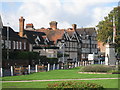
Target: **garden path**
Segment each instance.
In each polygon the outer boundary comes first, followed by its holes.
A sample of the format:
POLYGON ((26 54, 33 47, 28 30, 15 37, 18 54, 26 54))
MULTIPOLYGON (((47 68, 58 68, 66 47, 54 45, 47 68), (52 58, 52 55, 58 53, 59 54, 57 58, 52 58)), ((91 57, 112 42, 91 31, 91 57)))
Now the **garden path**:
POLYGON ((108 79, 120 79, 120 78, 88 78, 86 79, 57 79, 45 80, 31 80, 19 81, 0 81, 1 82, 38 82, 51 81, 65 81, 78 80, 101 80, 105 79, 103 80, 108 79))

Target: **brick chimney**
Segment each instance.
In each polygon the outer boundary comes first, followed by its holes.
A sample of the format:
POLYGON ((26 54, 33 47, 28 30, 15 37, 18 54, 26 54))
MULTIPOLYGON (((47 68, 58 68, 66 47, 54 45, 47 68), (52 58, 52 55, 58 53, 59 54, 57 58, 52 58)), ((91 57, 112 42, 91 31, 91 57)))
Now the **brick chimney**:
POLYGON ((52 28, 54 30, 58 29, 57 28, 57 22, 56 21, 52 21, 48 24, 50 24, 50 28, 52 28))
POLYGON ((76 30, 77 26, 76 24, 72 24, 72 29, 75 30, 76 30))
POLYGON ((33 24, 31 23, 27 24, 26 23, 26 28, 34 28, 33 24))
POLYGON ((25 19, 21 16, 19 20, 19 36, 22 37, 23 37, 24 31, 24 23, 25 19))

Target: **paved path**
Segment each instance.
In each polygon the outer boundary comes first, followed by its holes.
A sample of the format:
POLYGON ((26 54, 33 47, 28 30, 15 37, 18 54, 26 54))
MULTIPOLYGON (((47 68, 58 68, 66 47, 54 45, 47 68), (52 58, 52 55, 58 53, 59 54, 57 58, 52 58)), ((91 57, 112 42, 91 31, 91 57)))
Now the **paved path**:
POLYGON ((31 80, 19 81, 0 81, 1 82, 37 82, 50 81, 62 81, 75 80, 99 80, 112 79, 120 79, 120 78, 89 78, 87 79, 57 79, 45 80, 31 80))

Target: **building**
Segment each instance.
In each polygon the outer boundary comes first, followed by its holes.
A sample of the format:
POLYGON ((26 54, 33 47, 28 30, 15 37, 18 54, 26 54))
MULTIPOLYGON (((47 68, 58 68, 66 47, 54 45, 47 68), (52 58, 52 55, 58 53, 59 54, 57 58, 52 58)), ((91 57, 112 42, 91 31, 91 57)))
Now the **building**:
POLYGON ((95 28, 77 28, 77 25, 75 24, 72 25, 72 28, 64 29, 58 29, 57 26, 58 23, 56 21, 52 21, 51 23, 50 21, 50 28, 46 28, 36 29, 35 30, 39 32, 44 32, 48 38, 49 39, 52 41, 54 41, 54 43, 57 47, 61 47, 63 49, 59 49, 60 52, 67 54, 69 54, 69 57, 65 57, 64 59, 64 54, 60 61, 64 61, 65 58, 67 62, 68 61, 77 61, 88 60, 88 54, 92 54, 93 53, 97 54, 98 53, 97 48, 96 32, 95 28), (64 43, 62 42, 63 40, 64 42, 64 43))
MULTIPOLYGON (((20 37, 24 37, 28 39, 28 40, 31 44, 31 49, 32 51, 36 51, 40 53, 41 55, 45 55, 46 54, 46 56, 50 56, 48 52, 47 54, 46 51, 44 52, 44 49, 49 47, 49 50, 47 50, 48 51, 50 50, 50 46, 53 52, 58 52, 63 56, 60 59, 60 61, 67 62, 76 62, 81 61, 88 60, 88 54, 93 54, 93 53, 97 54, 98 52, 97 48, 96 31, 94 27, 92 28, 77 28, 77 25, 75 24, 72 25, 72 28, 64 29, 58 29, 57 24, 59 23, 55 21, 52 21, 48 24, 50 24, 50 27, 48 28, 35 29, 33 24, 32 23, 28 24, 26 24, 26 28, 24 28, 24 22, 25 20, 22 16, 19 20, 20 25, 20 29, 19 33, 20 37), (55 51, 53 50, 52 47, 57 47, 60 49, 55 51)), ((51 54, 51 56, 56 56, 52 54, 51 54)))
POLYGON ((79 34, 82 39, 82 57, 81 55, 82 60, 87 60, 88 58, 88 54, 94 54, 92 53, 97 54, 98 53, 97 44, 97 40, 96 39, 97 35, 96 31, 94 27, 90 27, 92 28, 79 28, 76 30, 78 34, 78 36, 79 34))
POLYGON ((29 43, 27 39, 19 36, 17 32, 16 32, 10 27, 3 26, 2 33, 2 49, 5 50, 9 49, 11 51, 29 51, 29 43), (7 35, 8 33, 8 36, 7 35), (8 38, 8 41, 7 39, 8 38))
POLYGON ((32 23, 28 24, 26 24, 26 28, 24 28, 24 23, 25 19, 22 17, 20 17, 19 22, 19 28, 20 26, 19 31, 19 35, 20 37, 24 37, 25 38, 29 41, 30 45, 29 48, 30 46, 30 51, 32 51, 39 52, 40 56, 46 56, 51 58, 52 57, 57 58, 57 48, 55 46, 53 41, 49 40, 49 39, 46 35, 46 33, 42 32, 40 32, 36 31, 33 24, 32 23))

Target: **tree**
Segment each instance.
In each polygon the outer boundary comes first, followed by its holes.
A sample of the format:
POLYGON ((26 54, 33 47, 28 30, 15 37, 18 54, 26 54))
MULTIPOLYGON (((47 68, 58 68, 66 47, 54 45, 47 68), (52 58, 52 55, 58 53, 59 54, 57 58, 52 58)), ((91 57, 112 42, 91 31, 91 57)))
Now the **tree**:
POLYGON ((116 7, 107 15, 109 16, 104 17, 104 20, 100 21, 97 26, 98 29, 97 30, 98 36, 97 37, 98 41, 104 42, 104 44, 108 42, 107 41, 108 37, 111 37, 111 41, 112 41, 113 35, 113 18, 115 18, 116 33, 115 41, 116 43, 115 44, 117 53, 118 52, 120 52, 120 7, 116 7))

